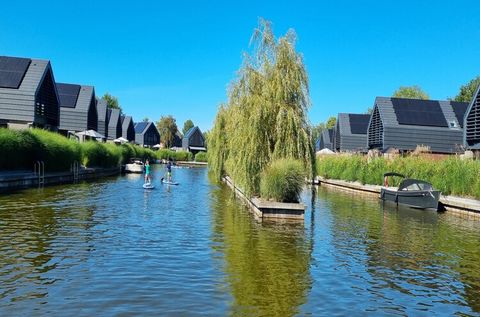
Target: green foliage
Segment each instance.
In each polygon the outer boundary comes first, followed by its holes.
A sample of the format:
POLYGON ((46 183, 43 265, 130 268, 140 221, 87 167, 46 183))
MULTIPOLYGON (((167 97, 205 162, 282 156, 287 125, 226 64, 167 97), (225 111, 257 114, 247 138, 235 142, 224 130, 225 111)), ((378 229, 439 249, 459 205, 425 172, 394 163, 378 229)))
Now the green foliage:
POLYGON ((208 156, 206 152, 198 152, 195 156, 195 161, 198 162, 207 162, 208 160, 208 156))
POLYGON ((477 76, 477 77, 473 79, 466 84, 461 86, 458 94, 454 99, 455 101, 460 102, 466 102, 470 103, 474 97, 474 95, 477 89, 480 85, 480 76, 477 76))
POLYGON ((262 173, 260 190, 261 196, 267 199, 274 199, 275 201, 286 202, 298 202, 305 182, 305 172, 303 162, 291 159, 281 159, 273 161, 262 173))
POLYGON ((184 124, 182 131, 183 135, 185 135, 190 129, 194 127, 194 124, 192 120, 189 119, 185 121, 184 124))
POLYGON ((325 124, 326 128, 329 129, 333 128, 335 127, 337 118, 333 116, 331 116, 327 121, 325 124))
POLYGON ((415 85, 413 86, 402 86, 393 93, 393 97, 400 98, 419 99, 428 100, 429 98, 428 94, 421 89, 422 88, 416 85, 415 85))
POLYGON ((163 160, 161 159, 167 160, 171 159, 177 161, 192 161, 193 159, 193 155, 191 152, 185 151, 176 151, 178 152, 168 149, 161 149, 156 152, 157 156, 158 159, 163 160))
POLYGON ((306 117, 310 102, 309 97, 308 76, 301 56, 295 52, 295 34, 292 29, 283 37, 276 39, 271 28, 271 23, 260 19, 260 24, 252 36, 253 53, 245 57, 244 63, 238 73, 238 77, 231 85, 228 102, 219 109, 215 122, 208 139, 208 159, 212 173, 218 178, 226 174, 230 175, 241 188, 249 195, 259 193, 261 174, 273 159, 289 158, 301 160, 311 176, 313 174, 312 156, 313 148, 310 127, 306 117))
POLYGON ((465 160, 461 160, 456 157, 452 157, 442 160, 433 162, 429 158, 415 157, 397 158, 393 160, 386 160, 382 158, 377 158, 368 163, 367 158, 363 156, 332 156, 318 158, 317 167, 317 174, 327 178, 351 181, 358 181, 364 184, 370 184, 379 185, 383 184, 383 173, 391 171, 397 172, 412 178, 425 180, 432 183, 435 188, 448 195, 470 196, 479 199, 480 195, 480 161, 465 160))
POLYGON ((77 142, 68 139, 58 134, 37 129, 24 130, 20 131, 5 129, 0 129, 0 166, 0 170, 9 170, 22 169, 31 170, 35 161, 44 161, 46 170, 49 171, 59 171, 68 170, 74 161, 80 161, 81 155, 81 149, 77 142))
POLYGON ((123 112, 123 111, 120 105, 117 97, 110 95, 108 92, 103 95, 102 99, 105 99, 107 103, 107 107, 111 109, 119 109, 122 114, 123 112))
POLYGON ((18 131, 6 129, 0 129, 0 166, 0 170, 9 170, 22 169, 31 170, 35 161, 44 161, 46 172, 68 171, 73 162, 77 161, 88 167, 116 167, 129 161, 130 157, 136 157, 144 160, 148 158, 152 160, 156 159, 155 151, 130 144, 117 145, 108 143, 100 143, 94 141, 79 143, 75 140, 69 139, 59 134, 39 129, 31 129, 18 131))
POLYGON ((165 147, 169 148, 173 145, 174 137, 178 129, 176 124, 176 120, 173 116, 169 115, 167 116, 161 116, 160 120, 156 124, 160 134, 161 143, 162 141, 165 145, 165 147))

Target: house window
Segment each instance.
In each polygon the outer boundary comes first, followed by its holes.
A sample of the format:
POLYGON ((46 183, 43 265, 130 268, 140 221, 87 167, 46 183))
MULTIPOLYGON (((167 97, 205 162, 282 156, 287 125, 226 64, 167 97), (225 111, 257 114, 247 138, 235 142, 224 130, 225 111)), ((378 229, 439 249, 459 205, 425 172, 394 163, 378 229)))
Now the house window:
POLYGON ((457 128, 458 126, 456 122, 454 121, 450 121, 449 123, 449 127, 452 128, 457 128))

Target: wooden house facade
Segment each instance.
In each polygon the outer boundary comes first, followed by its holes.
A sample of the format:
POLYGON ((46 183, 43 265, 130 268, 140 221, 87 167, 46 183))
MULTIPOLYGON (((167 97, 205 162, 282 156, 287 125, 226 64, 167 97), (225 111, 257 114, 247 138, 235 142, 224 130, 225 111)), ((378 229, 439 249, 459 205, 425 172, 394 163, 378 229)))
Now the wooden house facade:
POLYGON ((153 122, 139 122, 134 125, 135 133, 135 143, 136 143, 142 146, 147 146, 151 147, 160 143, 160 135, 157 128, 153 122))
POLYGON ((428 146, 433 153, 456 153, 461 151, 463 147, 463 127, 464 117, 468 104, 459 102, 382 97, 377 97, 375 103, 368 128, 368 148, 384 150, 391 148, 395 148, 401 151, 414 151, 418 145, 428 146))
POLYGON ((0 56, 0 125, 6 127, 15 128, 40 127, 55 130, 58 128, 60 115, 59 104, 59 98, 51 65, 48 60, 0 56))
POLYGON ((107 139, 109 140, 113 140, 118 138, 122 136, 122 130, 121 113, 119 109, 107 109, 108 117, 108 131, 107 139))
POLYGON ((464 119, 464 146, 468 149, 477 151, 480 150, 480 86, 479 86, 472 100, 467 109, 464 119))
POLYGON ((126 139, 130 142, 134 142, 135 140, 135 130, 133 121, 131 116, 122 116, 122 137, 126 139))
POLYGON ((205 140, 205 139, 202 132, 201 131, 198 126, 195 126, 190 129, 184 136, 182 142, 182 146, 183 150, 188 151, 195 153, 201 151, 206 151, 205 140))
POLYGON ((318 141, 318 145, 316 151, 322 150, 322 149, 326 148, 333 151, 333 142, 334 130, 333 128, 331 129, 324 129, 320 135, 320 137, 318 141))
POLYGON ((332 142, 334 151, 341 152, 367 152, 367 131, 370 118, 370 114, 357 114, 339 113, 337 119, 333 134, 333 142, 332 142))
POLYGON ((70 132, 74 133, 89 130, 98 130, 98 118, 95 93, 93 86, 89 86, 63 83, 57 83, 57 89, 60 101, 60 121, 59 130, 61 133, 66 135, 70 132))
POLYGON ((102 98, 103 99, 97 99, 96 104, 97 112, 98 116, 97 131, 98 132, 108 138, 108 113, 107 104, 106 100, 102 98))

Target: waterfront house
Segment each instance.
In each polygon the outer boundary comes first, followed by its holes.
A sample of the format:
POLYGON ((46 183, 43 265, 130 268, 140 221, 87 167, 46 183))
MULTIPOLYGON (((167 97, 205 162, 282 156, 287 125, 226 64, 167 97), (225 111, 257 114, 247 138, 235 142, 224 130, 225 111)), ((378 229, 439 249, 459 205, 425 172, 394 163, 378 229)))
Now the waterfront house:
POLYGON ((121 113, 119 109, 110 109, 110 108, 107 110, 108 114, 108 140, 113 140, 118 138, 122 136, 122 130, 121 113))
POLYGON ((469 104, 459 102, 449 101, 427 100, 383 97, 377 97, 374 106, 368 129, 368 148, 384 150, 390 147, 403 151, 414 151, 418 145, 428 146, 433 153, 455 153, 460 151, 463 146, 463 128, 464 114, 469 104))
POLYGON ((122 137, 126 139, 130 142, 136 141, 135 140, 135 131, 133 121, 131 116, 121 116, 122 124, 122 137))
POLYGON ((464 146, 468 149, 477 151, 480 150, 480 87, 479 85, 474 96, 466 111, 464 118, 464 146))
POLYGON ((160 143, 160 135, 157 128, 153 122, 139 122, 134 125, 135 133, 135 142, 142 146, 147 146, 152 147, 160 143))
POLYGON ((96 105, 98 117, 98 126, 97 131, 101 134, 103 134, 107 139, 108 135, 108 111, 107 102, 106 100, 102 98, 103 99, 97 99, 96 105))
POLYGON ((366 152, 367 146, 367 131, 370 118, 370 114, 357 114, 339 113, 337 119, 333 135, 334 142, 333 143, 334 150, 340 152, 366 152))
POLYGON ((56 83, 60 104, 60 117, 59 132, 65 135, 72 134, 88 130, 93 130, 97 131, 98 127, 98 117, 96 105, 96 100, 94 87, 90 86, 72 84, 62 83, 56 83))
POLYGON ((333 150, 333 138, 334 130, 333 128, 331 129, 326 129, 322 130, 320 137, 318 141, 317 147, 316 151, 322 150, 322 149, 326 148, 330 150, 333 150))
POLYGON ((0 127, 18 128, 39 127, 54 130, 58 129, 60 112, 59 107, 59 98, 51 65, 48 60, 0 56, 0 127))
POLYGON ((205 139, 202 132, 201 131, 198 126, 195 126, 188 130, 185 134, 182 141, 182 146, 183 150, 192 152, 194 154, 201 151, 206 151, 205 143, 205 139))

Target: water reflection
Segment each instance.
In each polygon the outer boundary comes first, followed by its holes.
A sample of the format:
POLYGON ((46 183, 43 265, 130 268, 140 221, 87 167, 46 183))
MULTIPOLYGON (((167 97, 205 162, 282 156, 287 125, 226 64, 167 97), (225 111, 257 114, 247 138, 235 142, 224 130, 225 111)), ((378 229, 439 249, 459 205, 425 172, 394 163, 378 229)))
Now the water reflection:
POLYGON ((299 312, 299 306, 304 303, 312 282, 309 270, 310 254, 310 239, 306 238, 304 226, 296 224, 292 225, 286 224, 280 226, 271 224, 263 224, 255 221, 245 208, 241 207, 227 188, 220 188, 212 192, 212 205, 215 239, 223 244, 221 248, 224 257, 227 280, 233 300, 231 307, 232 315, 247 316, 290 316, 299 312))

